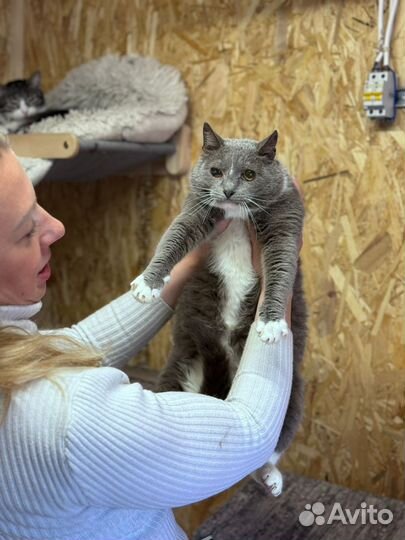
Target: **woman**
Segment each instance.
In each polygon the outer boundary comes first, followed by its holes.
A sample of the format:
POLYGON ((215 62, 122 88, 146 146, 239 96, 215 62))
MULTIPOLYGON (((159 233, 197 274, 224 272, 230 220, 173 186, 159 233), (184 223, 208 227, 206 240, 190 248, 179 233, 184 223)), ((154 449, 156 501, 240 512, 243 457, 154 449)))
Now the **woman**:
POLYGON ((265 463, 275 448, 282 426, 290 394, 292 375, 292 332, 275 344, 263 344, 252 325, 238 372, 228 398, 224 401, 205 395, 175 392, 155 394, 130 381, 120 369, 143 347, 171 316, 177 299, 184 285, 207 254, 207 245, 195 250, 176 266, 158 301, 149 305, 139 304, 129 291, 73 327, 56 331, 39 332, 31 317, 40 310, 50 272, 51 245, 64 235, 64 226, 38 205, 32 185, 9 148, 1 142, 0 155, 0 409, 3 415, 0 431, 0 539, 100 540, 137 539, 185 539, 185 534, 176 523, 171 508, 192 503, 224 490, 265 463))

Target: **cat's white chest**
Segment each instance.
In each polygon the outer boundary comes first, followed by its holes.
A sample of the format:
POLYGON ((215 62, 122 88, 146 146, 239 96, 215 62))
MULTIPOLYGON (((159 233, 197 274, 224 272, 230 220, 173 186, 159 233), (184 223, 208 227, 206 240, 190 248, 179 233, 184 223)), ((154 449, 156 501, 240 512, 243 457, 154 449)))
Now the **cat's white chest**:
POLYGON ((253 268, 251 260, 251 245, 249 235, 246 226, 246 222, 240 219, 233 219, 228 227, 213 243, 213 247, 209 263, 210 269, 222 278, 223 284, 226 294, 226 300, 223 311, 223 317, 225 325, 231 330, 236 326, 239 318, 240 308, 241 304, 245 297, 257 281, 257 276, 253 268))

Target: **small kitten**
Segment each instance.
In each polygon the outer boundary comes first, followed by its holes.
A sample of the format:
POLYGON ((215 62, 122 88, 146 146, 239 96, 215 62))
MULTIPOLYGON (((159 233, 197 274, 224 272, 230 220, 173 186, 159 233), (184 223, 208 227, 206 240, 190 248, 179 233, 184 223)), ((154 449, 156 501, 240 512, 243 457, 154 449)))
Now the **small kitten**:
POLYGON ((263 341, 276 342, 288 329, 284 316, 289 295, 293 292, 291 328, 294 336, 293 354, 294 358, 292 391, 284 425, 275 451, 267 464, 254 474, 275 497, 282 491, 282 475, 276 467, 278 459, 291 442, 299 426, 303 407, 303 381, 300 375, 300 366, 304 353, 307 330, 306 321, 307 317, 298 252, 304 217, 304 210, 301 198, 289 174, 276 158, 277 131, 259 143, 248 139, 223 139, 205 122, 203 130, 203 152, 191 175, 191 188, 181 212, 163 236, 148 267, 132 283, 135 298, 144 303, 157 298, 173 267, 183 256, 211 234, 217 221, 225 217, 233 219, 225 232, 213 240, 211 253, 205 265, 186 285, 176 308, 173 336, 173 347, 167 364, 160 376, 158 391, 189 391, 203 393, 225 399, 240 361, 249 328, 253 322, 259 294, 259 280, 251 261, 251 244, 246 225, 248 221, 253 225, 262 248, 262 258, 265 295, 256 329, 263 341))
POLYGON ((8 133, 12 133, 23 132, 25 128, 31 124, 49 116, 59 115, 64 115, 69 111, 65 109, 55 110, 46 110, 44 94, 41 89, 41 74, 37 70, 29 79, 13 80, 4 85, 0 85, 0 128, 2 128, 8 133))

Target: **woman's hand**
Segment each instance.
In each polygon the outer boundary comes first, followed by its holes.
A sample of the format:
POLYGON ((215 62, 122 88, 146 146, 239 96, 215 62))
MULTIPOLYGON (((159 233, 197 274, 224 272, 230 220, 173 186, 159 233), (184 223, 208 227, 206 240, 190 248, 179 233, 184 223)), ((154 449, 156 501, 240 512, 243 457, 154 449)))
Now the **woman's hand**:
POLYGON ((209 238, 189 253, 180 261, 176 264, 170 274, 170 281, 164 287, 161 293, 161 297, 170 307, 174 308, 186 283, 188 282, 198 269, 202 267, 208 256, 211 248, 210 241, 224 232, 228 226, 231 220, 223 220, 218 222, 209 238))

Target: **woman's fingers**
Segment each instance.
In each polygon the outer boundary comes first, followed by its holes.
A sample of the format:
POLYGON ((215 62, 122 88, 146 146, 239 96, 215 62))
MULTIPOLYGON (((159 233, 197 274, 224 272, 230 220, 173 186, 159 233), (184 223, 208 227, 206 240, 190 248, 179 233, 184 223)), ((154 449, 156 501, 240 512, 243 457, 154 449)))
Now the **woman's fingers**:
POLYGON ((303 202, 304 202, 304 195, 301 184, 300 183, 297 179, 298 178, 293 177, 292 179, 295 186, 300 195, 303 202))
POLYGON ((221 219, 221 220, 217 222, 211 235, 210 238, 211 239, 215 238, 221 234, 226 230, 229 225, 231 221, 231 219, 221 219))

